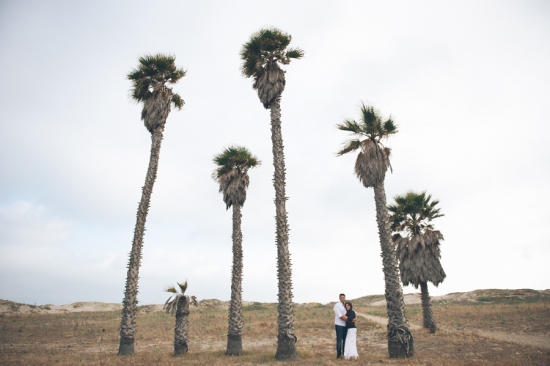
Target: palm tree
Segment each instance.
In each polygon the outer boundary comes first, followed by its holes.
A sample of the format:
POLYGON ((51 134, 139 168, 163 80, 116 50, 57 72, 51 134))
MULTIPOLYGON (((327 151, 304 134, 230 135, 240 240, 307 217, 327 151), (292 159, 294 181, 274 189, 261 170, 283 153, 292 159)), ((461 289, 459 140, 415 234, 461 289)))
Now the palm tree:
POLYGON ((278 291, 278 344, 275 359, 280 360, 298 359, 299 355, 296 350, 296 344, 297 338, 294 331, 293 318, 291 266, 289 248, 289 229, 287 219, 285 185, 285 165, 281 125, 280 98, 285 86, 285 73, 278 64, 288 65, 292 59, 299 59, 304 56, 304 51, 298 48, 285 50, 291 40, 291 36, 275 28, 262 29, 252 35, 249 41, 244 44, 240 54, 243 61, 241 70, 245 77, 254 79, 253 89, 257 90, 260 101, 266 109, 270 108, 274 175, 273 183, 275 187, 277 263, 278 291))
POLYGON ((183 99, 166 84, 174 84, 186 74, 185 70, 175 67, 175 56, 158 55, 147 55, 140 58, 138 67, 130 72, 127 76, 132 82, 132 98, 137 102, 143 103, 141 118, 144 122, 145 126, 152 136, 152 141, 149 164, 140 202, 138 207, 137 218, 129 261, 127 275, 120 330, 119 355, 134 355, 134 343, 136 332, 136 321, 138 281, 146 219, 150 203, 153 186, 156 179, 160 150, 165 124, 172 105, 179 110, 185 105, 183 99))
POLYGON ((432 282, 436 287, 445 279, 446 275, 440 262, 440 241, 444 239, 440 231, 434 229, 432 223, 433 219, 444 216, 436 206, 440 201, 431 199, 431 195, 427 195, 425 191, 421 193, 410 192, 403 196, 394 196, 395 204, 387 206, 390 213, 389 219, 391 223, 391 228, 395 233, 392 238, 394 243, 399 261, 399 268, 402 282, 404 286, 411 284, 417 289, 420 285, 423 311, 423 326, 434 333, 437 329, 430 303, 427 282, 432 282))
POLYGON ((257 157, 244 147, 236 146, 230 146, 221 153, 215 156, 213 160, 217 166, 212 175, 213 179, 219 184, 219 190, 223 195, 223 200, 226 205, 226 210, 233 206, 233 231, 232 235, 233 245, 232 249, 233 253, 232 279, 231 286, 231 300, 229 309, 228 328, 228 335, 226 355, 242 355, 242 330, 243 326, 242 305, 242 274, 243 262, 241 220, 241 209, 246 199, 246 193, 249 183, 248 169, 258 167, 261 163, 257 157))
POLYGON ((358 121, 348 119, 337 125, 338 129, 352 133, 355 138, 347 141, 337 155, 340 156, 353 151, 359 150, 355 165, 355 172, 358 178, 366 188, 373 187, 376 209, 376 215, 383 261, 383 268, 385 283, 385 295, 389 320, 388 329, 388 348, 391 358, 413 356, 413 338, 406 319, 404 309, 403 293, 399 278, 394 248, 391 244, 391 235, 386 204, 386 197, 384 185, 386 171, 391 167, 389 159, 390 149, 382 145, 381 140, 397 133, 397 128, 392 119, 383 119, 379 112, 372 107, 362 103, 360 109, 360 117, 358 121))
POLYGON ((188 337, 189 323, 188 319, 189 315, 189 304, 191 303, 197 306, 196 296, 189 297, 185 294, 188 284, 187 280, 183 283, 177 283, 178 287, 171 286, 167 287, 165 291, 174 294, 169 297, 164 306, 165 312, 176 316, 176 321, 174 333, 174 357, 185 355, 188 351, 189 338, 188 337))

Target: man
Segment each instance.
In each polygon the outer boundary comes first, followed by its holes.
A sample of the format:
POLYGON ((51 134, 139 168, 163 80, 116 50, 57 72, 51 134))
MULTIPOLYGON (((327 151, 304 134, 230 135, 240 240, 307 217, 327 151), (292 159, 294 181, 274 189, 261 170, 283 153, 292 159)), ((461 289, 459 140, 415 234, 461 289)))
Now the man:
MULTIPOLYGON (((346 314, 347 312, 344 304, 346 299, 343 293, 339 295, 339 301, 335 305, 333 309, 335 314, 336 345, 337 355, 339 359, 344 352, 346 335, 347 334, 346 323, 347 319, 346 314)), ((353 319, 354 322, 357 319, 353 319)))

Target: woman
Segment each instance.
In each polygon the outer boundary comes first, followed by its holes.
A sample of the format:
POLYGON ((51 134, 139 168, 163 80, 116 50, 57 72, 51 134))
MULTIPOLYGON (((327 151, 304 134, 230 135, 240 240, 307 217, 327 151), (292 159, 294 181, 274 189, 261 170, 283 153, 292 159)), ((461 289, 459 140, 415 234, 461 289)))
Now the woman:
POLYGON ((356 313, 352 310, 353 308, 351 302, 346 302, 345 305, 347 311, 346 316, 347 320, 346 322, 347 334, 345 343, 344 356, 346 360, 353 359, 357 359, 358 357, 357 349, 356 344, 356 332, 357 330, 354 322, 353 321, 356 317, 356 313))

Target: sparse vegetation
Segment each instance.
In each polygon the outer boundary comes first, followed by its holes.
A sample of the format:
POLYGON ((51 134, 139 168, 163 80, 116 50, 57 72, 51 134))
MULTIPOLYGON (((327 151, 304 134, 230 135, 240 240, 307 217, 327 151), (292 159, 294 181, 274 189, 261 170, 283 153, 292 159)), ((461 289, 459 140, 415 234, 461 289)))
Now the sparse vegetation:
MULTIPOLYGON (((136 355, 130 358, 117 358, 119 312, 27 313, 0 313, 0 364, 5 365, 188 365, 280 365, 273 357, 277 344, 277 304, 261 303, 250 303, 243 307, 243 355, 239 358, 225 357, 227 334, 227 303, 216 300, 203 300, 200 308, 191 308, 189 328, 190 351, 183 357, 173 358, 173 318, 161 311, 161 307, 149 306, 150 312, 141 314, 137 321, 139 329, 136 339, 136 355)), ((475 334, 477 330, 509 332, 511 337, 517 335, 547 337, 550 330, 550 300, 544 291, 521 302, 488 303, 477 301, 434 301, 432 307, 442 331, 434 335, 425 330, 415 332, 415 357, 411 359, 388 359, 387 348, 386 327, 360 317, 358 321, 358 338, 359 364, 428 365, 540 365, 550 364, 550 349, 496 340, 475 334), (454 332, 444 332, 445 328, 454 328, 454 332)), ((292 365, 330 365, 334 363, 333 315, 329 305, 313 304, 294 304, 296 332, 300 338, 296 346, 301 356, 300 361, 291 361, 292 365)), ((361 298, 353 301, 358 312, 386 317, 383 306, 371 306, 361 298)), ((412 324, 422 325, 422 309, 420 304, 406 305, 406 316, 412 324)), ((492 292, 485 290, 478 295, 490 297, 505 297, 515 291, 492 292)), ((383 299, 384 295, 365 297, 370 299, 383 299)))

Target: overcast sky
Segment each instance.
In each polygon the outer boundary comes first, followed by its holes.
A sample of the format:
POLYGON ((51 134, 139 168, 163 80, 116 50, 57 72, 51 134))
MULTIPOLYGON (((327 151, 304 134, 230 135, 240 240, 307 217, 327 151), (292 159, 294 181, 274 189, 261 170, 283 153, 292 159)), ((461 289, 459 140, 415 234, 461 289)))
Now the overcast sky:
POLYGON ((546 1, 230 1, 0 1, 0 298, 34 304, 64 304, 79 301, 121 302, 137 209, 149 159, 150 135, 140 119, 141 106, 130 101, 128 74, 143 54, 170 53, 188 73, 174 88, 186 102, 182 111, 172 111, 167 122, 147 224, 138 298, 142 304, 161 303, 168 297, 162 290, 167 284, 189 279, 188 293, 199 298, 230 299, 231 247, 231 217, 211 176, 214 155, 230 144, 246 145, 264 164, 250 171, 250 184, 242 218, 244 261, 243 300, 277 302, 274 192, 269 113, 259 101, 250 80, 241 76, 239 51, 251 34, 263 27, 274 26, 292 35, 291 46, 305 49, 305 57, 288 65, 282 103, 282 123, 287 169, 287 187, 294 296, 295 302, 330 302, 342 291, 351 299, 385 291, 372 190, 364 188, 352 173, 356 154, 336 158, 335 153, 348 136, 334 127, 346 118, 357 118, 360 101, 370 103, 395 119, 400 131, 385 143, 393 149, 393 173, 386 176, 388 202, 409 190, 426 191, 439 201, 444 216, 433 223, 444 235, 442 263, 448 277, 438 288, 430 287, 432 296, 485 288, 550 288, 550 237, 545 231, 550 221, 550 3, 546 1))

